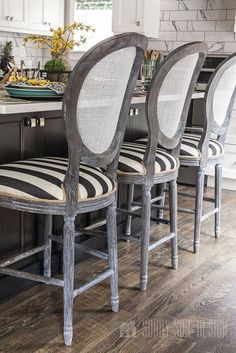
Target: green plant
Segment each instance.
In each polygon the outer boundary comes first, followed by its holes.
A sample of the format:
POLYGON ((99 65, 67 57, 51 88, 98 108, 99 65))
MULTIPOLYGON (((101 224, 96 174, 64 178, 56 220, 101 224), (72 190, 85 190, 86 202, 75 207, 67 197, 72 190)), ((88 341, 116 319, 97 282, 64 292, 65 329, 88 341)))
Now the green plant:
POLYGON ((13 45, 12 41, 5 41, 2 49, 2 55, 1 53, 2 58, 7 59, 12 59, 13 57, 12 53, 13 45))
POLYGON ((44 66, 44 68, 46 71, 50 71, 61 72, 66 71, 66 68, 64 63, 59 59, 53 59, 48 61, 47 61, 44 66))
POLYGON ((14 63, 13 57, 14 58, 12 53, 13 45, 12 41, 6 41, 3 46, 2 49, 1 54, 0 65, 0 69, 4 71, 4 73, 8 73, 10 67, 9 63, 15 64, 14 63))

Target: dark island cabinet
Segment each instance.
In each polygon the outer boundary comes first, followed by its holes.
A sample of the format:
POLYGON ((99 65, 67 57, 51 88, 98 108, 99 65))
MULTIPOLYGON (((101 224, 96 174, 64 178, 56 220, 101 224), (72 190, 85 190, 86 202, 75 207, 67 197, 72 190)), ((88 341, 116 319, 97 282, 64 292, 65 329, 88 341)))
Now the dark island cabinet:
MULTIPOLYGON (((45 156, 58 156, 62 157, 67 155, 67 146, 65 137, 63 120, 61 117, 61 111, 46 112, 23 114, 0 115, 0 164, 7 163, 21 159, 45 156)), ((20 251, 24 251, 37 245, 42 241, 43 219, 42 215, 31 214, 0 208, 0 259, 8 257, 20 251)), ((0 282, 0 299, 21 289, 29 283, 25 281, 8 277, 1 277, 0 282)), ((37 255, 23 261, 15 266, 17 267, 36 272, 40 272, 40 255, 37 255)), ((55 217, 54 222, 55 233, 60 231, 62 223, 62 217, 55 217)), ((58 267, 56 263, 54 266, 58 267)))

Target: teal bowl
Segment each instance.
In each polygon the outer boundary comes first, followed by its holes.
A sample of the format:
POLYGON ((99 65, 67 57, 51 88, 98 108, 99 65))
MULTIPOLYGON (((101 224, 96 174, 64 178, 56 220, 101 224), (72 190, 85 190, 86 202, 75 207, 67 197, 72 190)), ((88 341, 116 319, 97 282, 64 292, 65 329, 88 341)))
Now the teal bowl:
POLYGON ((29 98, 34 99, 34 98, 38 99, 49 98, 62 98, 63 96, 63 94, 58 94, 54 91, 50 89, 46 88, 42 89, 33 88, 18 88, 9 86, 5 86, 4 88, 11 97, 18 98, 29 98))

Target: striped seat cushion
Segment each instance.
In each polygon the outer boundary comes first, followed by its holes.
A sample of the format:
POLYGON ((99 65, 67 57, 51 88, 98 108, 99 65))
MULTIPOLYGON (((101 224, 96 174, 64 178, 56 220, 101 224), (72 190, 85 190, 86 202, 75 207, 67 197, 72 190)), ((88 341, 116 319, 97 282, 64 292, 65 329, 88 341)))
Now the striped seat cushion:
MULTIPOLYGON (((180 159, 184 159, 188 158, 195 159, 200 159, 201 155, 201 153, 199 149, 198 148, 199 141, 201 137, 201 135, 188 134, 184 134, 182 141, 180 152, 180 159)), ((208 151, 208 158, 212 158, 217 157, 223 155, 224 150, 222 144, 218 141, 215 139, 210 139, 208 151)))
MULTIPOLYGON (((146 175, 146 170, 143 161, 144 156, 146 148, 145 144, 137 143, 123 143, 120 154, 118 168, 118 174, 137 174, 146 175)), ((165 173, 175 171, 179 166, 178 160, 174 157, 168 153, 158 148, 156 155, 155 164, 155 174, 165 173)))
MULTIPOLYGON (((11 197, 34 201, 59 202, 65 201, 65 197, 62 185, 67 169, 68 160, 64 158, 44 157, 46 158, 36 158, 24 160, 2 165, 0 165, 0 195, 6 195, 11 197)), ((80 167, 79 194, 79 200, 83 200, 101 197, 115 190, 115 182, 101 172, 101 170, 81 163, 80 167)))
MULTIPOLYGON (((188 134, 184 134, 181 146, 180 153, 180 159, 189 159, 187 158, 196 159, 200 159, 201 155, 201 153, 199 149, 198 148, 199 141, 201 136, 200 135, 188 134)), ((221 143, 215 139, 210 139, 210 141, 208 151, 208 158, 212 158, 217 157, 223 155, 224 151, 224 149, 221 143)), ((137 140, 138 143, 141 143, 145 145, 147 144, 148 139, 147 137, 137 140)))

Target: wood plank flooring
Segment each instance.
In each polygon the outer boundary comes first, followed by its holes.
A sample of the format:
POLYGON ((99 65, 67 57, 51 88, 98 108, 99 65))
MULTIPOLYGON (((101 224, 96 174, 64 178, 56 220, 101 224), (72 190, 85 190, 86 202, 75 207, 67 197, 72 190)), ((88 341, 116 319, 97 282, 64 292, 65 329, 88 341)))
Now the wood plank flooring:
MULTIPOLYGON (((220 240, 215 240, 213 234, 213 217, 203 223, 200 255, 193 255, 192 250, 193 219, 191 215, 179 214, 179 268, 176 272, 170 268, 170 245, 166 244, 151 253, 149 263, 149 280, 147 292, 142 293, 138 290, 139 278, 139 242, 119 243, 119 264, 120 310, 118 314, 111 313, 109 302, 109 281, 106 281, 83 294, 75 300, 74 311, 74 339, 72 348, 64 347, 62 335, 62 289, 40 284, 0 304, 0 353, 106 353, 236 353, 236 193, 229 191, 223 191, 222 228, 222 236, 220 240)), ((81 283, 104 269, 104 262, 91 258, 76 268, 76 282, 81 283)), ((151 238, 156 240, 162 234, 166 234, 166 226, 153 225, 151 238)), ((193 201, 180 198, 180 204, 190 207, 193 201)), ((211 195, 213 190, 208 189, 206 194, 211 195)))

